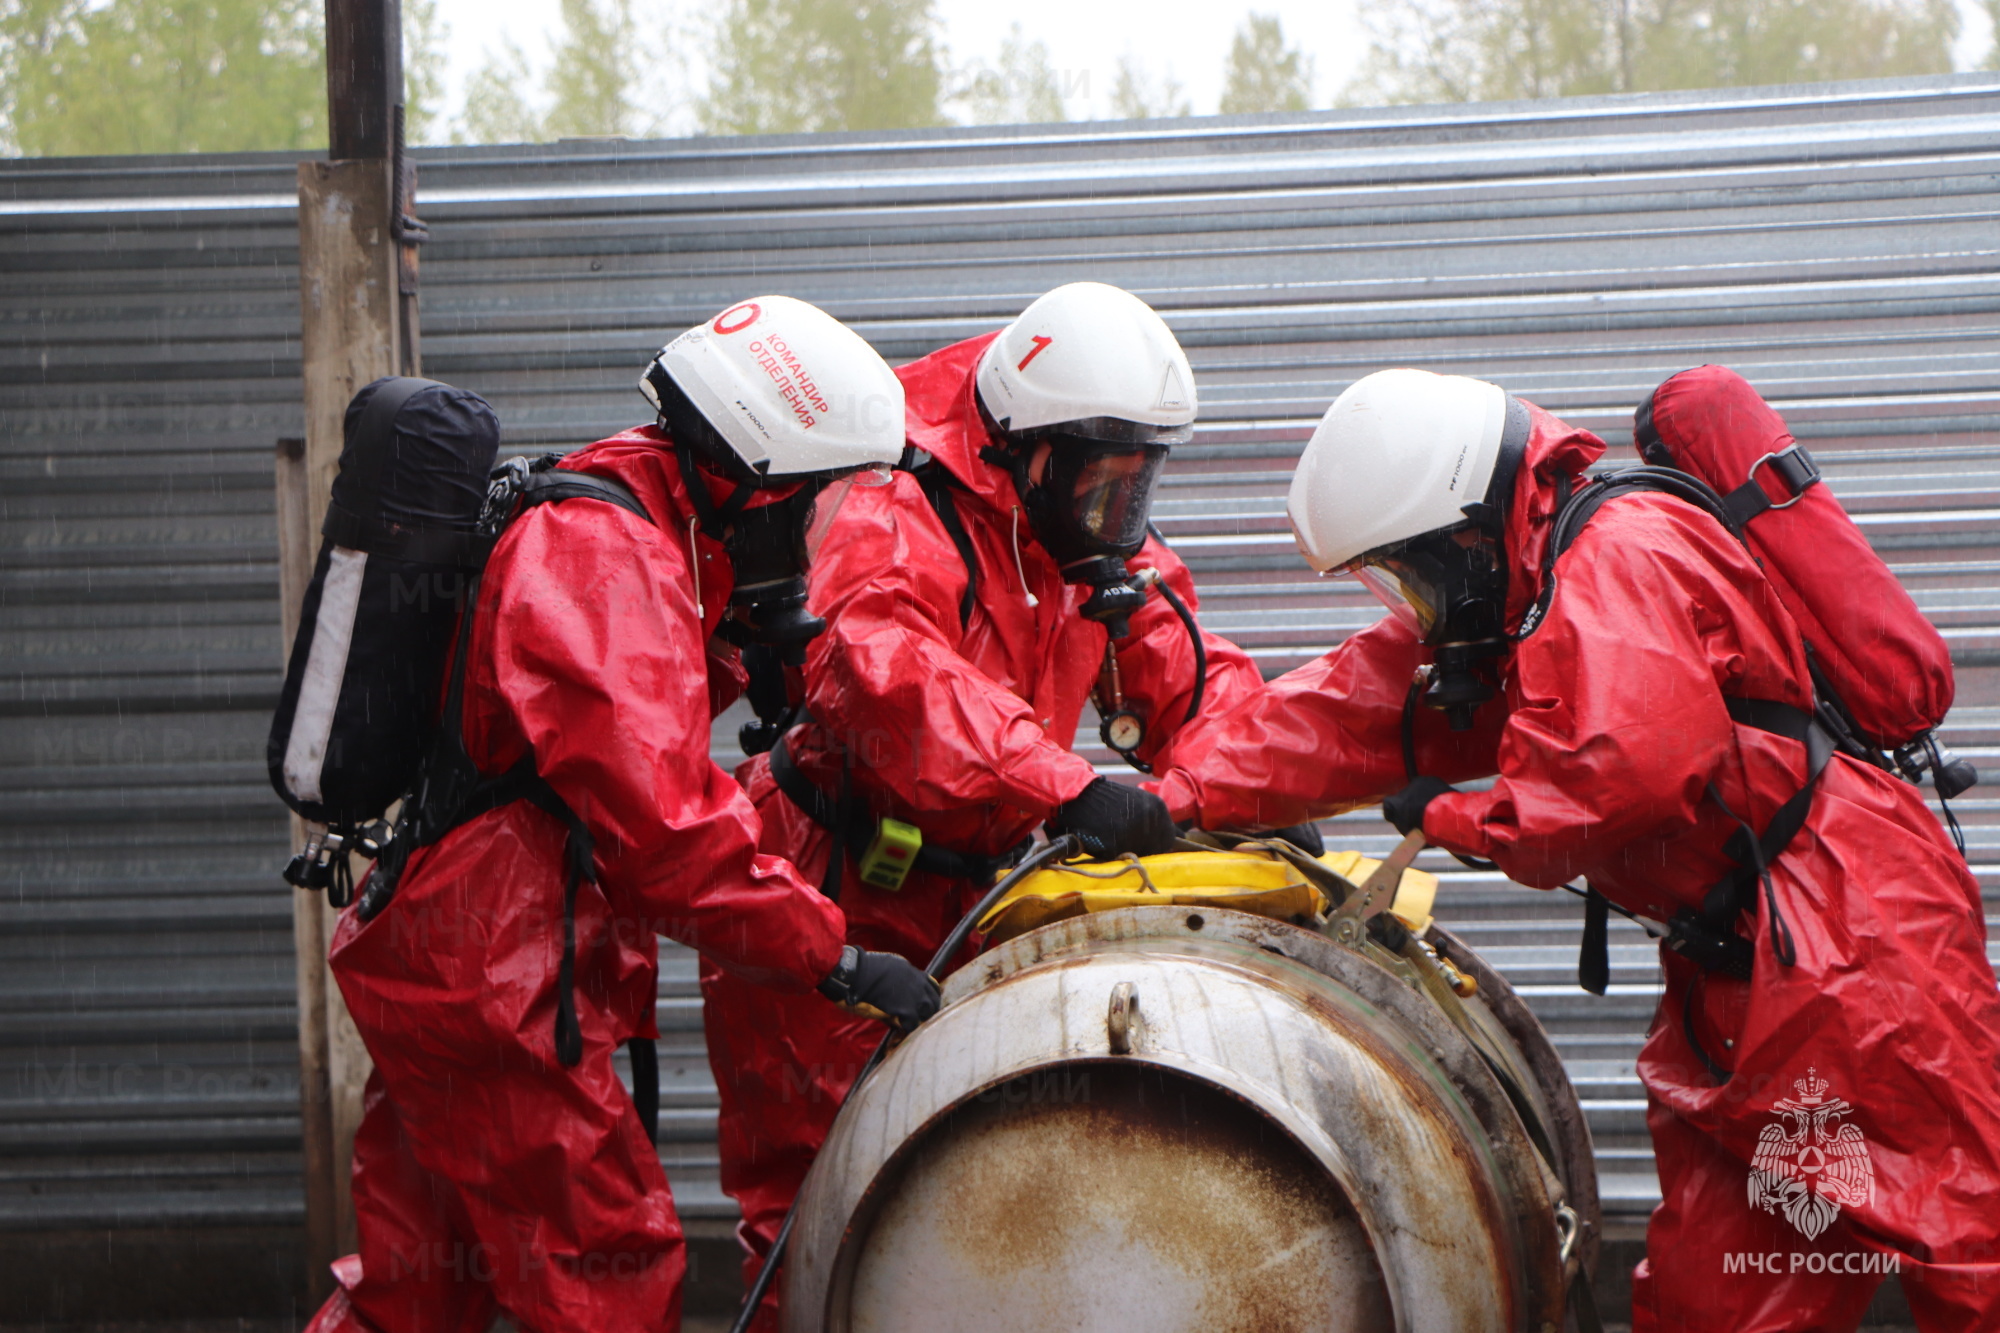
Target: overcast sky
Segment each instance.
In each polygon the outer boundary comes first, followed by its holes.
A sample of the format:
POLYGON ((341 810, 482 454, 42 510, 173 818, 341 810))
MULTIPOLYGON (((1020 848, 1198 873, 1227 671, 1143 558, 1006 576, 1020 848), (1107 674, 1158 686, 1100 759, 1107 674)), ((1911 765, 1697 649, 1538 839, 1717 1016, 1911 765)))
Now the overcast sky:
MULTIPOLYGON (((1107 114, 1119 58, 1132 54, 1155 80, 1169 74, 1181 83, 1197 115, 1216 112, 1231 36, 1251 9, 1279 15, 1288 39, 1314 57, 1316 68, 1315 106, 1326 106, 1346 81, 1364 52, 1353 0, 1266 0, 1237 7, 1220 0, 939 0, 951 64, 993 59, 1011 24, 1018 21, 1027 37, 1045 42, 1067 96, 1067 110, 1073 120, 1107 114)), ((436 0, 448 30, 447 113, 457 114, 465 80, 501 38, 512 37, 535 63, 546 61, 550 34, 559 28, 558 0, 436 0)), ((706 71, 700 64, 702 26, 723 9, 723 0, 635 0, 635 9, 682 65, 658 102, 668 132, 690 133, 687 90, 706 87, 706 71)), ((1988 48, 1991 28, 1984 7, 1975 0, 1959 0, 1964 29, 1958 54, 1961 68, 1979 60, 1988 48)))

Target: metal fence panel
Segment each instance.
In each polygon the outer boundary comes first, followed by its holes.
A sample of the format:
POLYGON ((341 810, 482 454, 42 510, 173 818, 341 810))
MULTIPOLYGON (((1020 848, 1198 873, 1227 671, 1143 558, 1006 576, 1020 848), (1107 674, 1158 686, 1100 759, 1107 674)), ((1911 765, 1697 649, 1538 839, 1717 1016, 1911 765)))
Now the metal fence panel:
MULTIPOLYGON (((2000 239, 2000 80, 1984 75, 1801 88, 1218 120, 421 152, 426 372, 488 394, 515 450, 572 447, 636 421, 642 360, 672 332, 747 294, 779 290, 821 302, 899 360, 997 325, 1053 284, 1083 277, 1125 285, 1161 309, 1190 348, 1204 408, 1195 443, 1177 451, 1157 517, 1202 581, 1204 621, 1248 646, 1271 673, 1305 661, 1378 615, 1359 590, 1306 578, 1281 517, 1290 464, 1329 398, 1366 370, 1405 363, 1488 377, 1624 447, 1634 403, 1666 374, 1706 360, 1731 363, 1779 403, 1840 496, 1951 639, 1962 671, 1949 740, 1978 761, 2000 762, 2000 239)), ((293 166, 289 157, 243 155, 0 163, 0 997, 0 1229, 290 1222, 300 1217, 289 892, 276 881, 286 829, 262 776, 262 739, 280 668, 271 458, 276 439, 300 433, 293 166)), ((1659 984, 1651 949, 1615 922, 1611 996, 1576 992, 1571 904, 1444 863, 1443 915, 1513 976, 1556 1034, 1591 1110, 1611 1209, 1641 1210, 1655 1192, 1632 1059, 1659 984)), ((723 1217, 691 955, 670 947, 662 973, 664 1151, 687 1213, 723 1217)), ((1966 804, 1974 863, 1991 902, 2000 880, 1996 803, 1976 793, 1966 804)), ((1333 842, 1381 851, 1389 831, 1368 811, 1329 822, 1333 842)))

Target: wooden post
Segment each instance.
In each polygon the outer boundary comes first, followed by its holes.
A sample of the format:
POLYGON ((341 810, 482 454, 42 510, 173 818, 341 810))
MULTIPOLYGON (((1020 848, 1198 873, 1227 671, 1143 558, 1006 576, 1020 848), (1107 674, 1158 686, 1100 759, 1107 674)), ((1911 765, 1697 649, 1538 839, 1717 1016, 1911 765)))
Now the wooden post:
POLYGON ((329 114, 329 157, 335 160, 388 159, 394 147, 393 106, 402 100, 402 59, 399 0, 325 0, 329 114))
MULTIPOLYGON (((300 164, 300 286, 306 435, 293 460, 280 459, 278 509, 288 647, 312 566, 343 439, 343 414, 354 393, 379 376, 397 373, 402 365, 397 247, 390 234, 391 163, 386 159, 300 164)), ((308 1269, 315 1300, 331 1289, 326 1266, 357 1244, 349 1180, 353 1145, 370 1061, 325 965, 334 916, 321 895, 301 892, 295 901, 307 1225, 308 1269)), ((303 840, 303 825, 295 824, 295 840, 303 840)))
MULTIPOLYGON (((361 387, 400 368, 398 262, 389 232, 390 166, 388 159, 300 164, 300 286, 306 435, 295 462, 282 461, 278 473, 280 537, 288 647, 311 571, 342 443, 345 406, 361 387)), ((325 965, 334 917, 322 894, 300 892, 295 901, 308 1257, 313 1296, 320 1300, 330 1288, 329 1263, 358 1247, 349 1180, 353 1145, 370 1061, 325 965)), ((295 842, 303 839, 303 825, 295 821, 295 842)))
MULTIPOLYGON (((400 214, 408 210, 413 177, 404 169, 400 130, 403 83, 399 0, 326 0, 329 162, 302 162, 298 168, 300 281, 305 437, 279 445, 277 491, 285 642, 289 650, 316 555, 341 447, 345 408, 359 388, 384 375, 417 373, 415 254, 399 255, 400 214)), ((326 967, 327 948, 336 920, 322 894, 299 892, 294 903, 309 1296, 317 1303, 331 1291, 331 1261, 358 1248, 350 1181, 353 1145, 371 1061, 326 967)), ((303 844, 304 824, 293 820, 294 847, 303 844)))

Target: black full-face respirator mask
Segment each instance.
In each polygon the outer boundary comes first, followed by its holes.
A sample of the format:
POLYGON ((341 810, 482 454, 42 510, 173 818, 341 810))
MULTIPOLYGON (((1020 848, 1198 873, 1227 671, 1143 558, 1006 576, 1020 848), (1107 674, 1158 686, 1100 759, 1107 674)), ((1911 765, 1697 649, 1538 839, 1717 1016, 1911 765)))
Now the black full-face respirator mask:
POLYGON ((725 546, 734 574, 734 588, 718 634, 739 647, 762 645, 774 650, 785 665, 803 665, 805 644, 825 629, 825 621, 807 611, 809 542, 824 487, 837 479, 833 474, 807 474, 768 478, 737 455, 656 360, 647 373, 702 532, 725 546), (733 491, 718 505, 701 470, 704 464, 735 484, 733 491), (797 486, 794 494, 754 507, 750 504, 760 490, 797 486))
POLYGON ((1058 564, 1064 581, 1094 589, 1078 613, 1105 625, 1113 641, 1130 634, 1129 618, 1144 605, 1145 591, 1135 585, 1125 561, 1139 552, 1147 536, 1153 494, 1171 446, 1191 439, 1191 426, 1159 427, 1104 416, 1019 432, 1004 431, 980 405, 990 435, 1003 442, 982 448, 981 458, 1009 472, 1034 537, 1058 564), (1044 443, 1049 450, 1039 483, 1031 475, 1034 455, 1044 443))
POLYGON ((1510 642, 1505 625, 1509 573, 1503 544, 1504 524, 1531 424, 1527 407, 1510 397, 1496 464, 1484 500, 1463 506, 1466 521, 1368 552, 1344 566, 1433 649, 1433 663, 1421 701, 1445 714, 1452 731, 1469 730, 1478 707, 1495 696, 1491 664, 1507 652, 1510 642))

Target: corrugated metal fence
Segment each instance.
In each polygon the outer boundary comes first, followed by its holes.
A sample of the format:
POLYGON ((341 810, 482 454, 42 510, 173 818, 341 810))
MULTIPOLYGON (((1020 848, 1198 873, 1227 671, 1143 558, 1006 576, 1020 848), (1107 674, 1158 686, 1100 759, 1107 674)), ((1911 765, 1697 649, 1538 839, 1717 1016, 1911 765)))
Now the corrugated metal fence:
MULTIPOLYGON (((1346 382, 1388 363, 1485 376, 1624 446, 1633 403, 1667 373, 1707 360, 1735 365, 1779 404, 1872 537, 1951 637, 1962 669, 1949 740, 1985 764, 2000 762, 2000 353, 2000 80, 1964 78, 1542 104, 894 135, 440 150, 423 153, 425 370, 491 396, 517 449, 573 446, 640 419, 636 372, 663 337, 744 294, 784 290, 827 305, 898 361, 999 324, 1057 282, 1088 277, 1129 287, 1164 312, 1190 348, 1204 408, 1196 443, 1177 451, 1158 518, 1201 578, 1206 623, 1252 648, 1270 672, 1304 661, 1379 613, 1357 590, 1303 579, 1282 522, 1281 489, 1311 422, 1346 382)), ((272 495, 273 442, 300 430, 292 165, 273 156, 0 163, 0 962, 0 1229, 296 1222, 300 1217, 289 894, 276 879, 286 832, 262 775, 262 739, 281 661, 272 495)), ((1574 990, 1572 907, 1448 865, 1443 914, 1521 982, 1571 1058, 1600 1139, 1609 1207, 1637 1211, 1654 1191, 1630 1060, 1651 1010, 1656 968, 1635 931, 1616 935, 1614 994, 1600 1001, 1574 990)), ((670 952, 662 994, 670 1164, 689 1213, 726 1212, 713 1181, 713 1115, 688 956, 670 952)), ((1965 802, 1981 883, 2000 884, 1993 801, 1965 802)), ((1372 817, 1336 821, 1334 842, 1381 850, 1387 830, 1372 817)))

